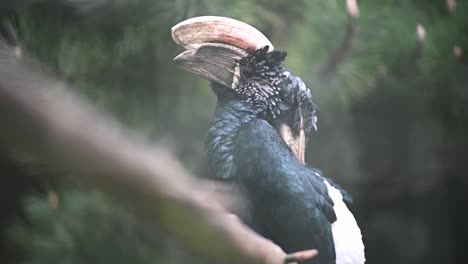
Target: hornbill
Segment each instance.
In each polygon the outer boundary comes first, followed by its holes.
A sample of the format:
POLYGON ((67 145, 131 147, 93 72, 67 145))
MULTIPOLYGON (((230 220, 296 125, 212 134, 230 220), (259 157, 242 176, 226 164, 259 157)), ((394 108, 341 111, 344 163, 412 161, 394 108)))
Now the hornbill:
POLYGON ((320 255, 307 263, 365 263, 364 247, 360 230, 352 214, 344 202, 351 202, 350 196, 340 187, 324 176, 321 171, 304 164, 305 143, 311 130, 316 128, 316 108, 310 91, 299 77, 293 75, 282 65, 287 52, 274 51, 270 42, 262 33, 245 23, 230 18, 208 16, 189 19, 178 24, 172 28, 172 36, 176 43, 187 49, 173 60, 181 67, 212 81, 212 88, 217 97, 217 105, 207 136, 206 146, 208 163, 215 178, 235 185, 244 192, 250 205, 249 215, 239 216, 255 230, 281 247, 288 253, 308 249, 318 249, 320 255))

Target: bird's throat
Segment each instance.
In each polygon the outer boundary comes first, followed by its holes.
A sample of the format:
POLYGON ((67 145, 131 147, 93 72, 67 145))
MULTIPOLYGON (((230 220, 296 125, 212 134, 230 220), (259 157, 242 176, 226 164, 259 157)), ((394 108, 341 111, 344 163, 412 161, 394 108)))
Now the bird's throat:
MULTIPOLYGON (((205 145, 206 147, 208 162, 209 167, 213 173, 212 177, 219 179, 230 179, 235 175, 236 171, 234 152, 235 140, 238 132, 242 126, 256 118, 261 109, 257 109, 247 104, 234 99, 225 101, 218 100, 218 105, 214 114, 211 125, 207 133, 205 145)), ((219 94, 219 91, 216 92, 219 98, 219 94)))
POLYGON ((305 164, 305 144, 306 146, 305 139, 305 133, 303 129, 301 129, 298 135, 294 136, 290 126, 284 123, 279 126, 279 133, 284 142, 286 143, 294 154, 301 164, 305 164))

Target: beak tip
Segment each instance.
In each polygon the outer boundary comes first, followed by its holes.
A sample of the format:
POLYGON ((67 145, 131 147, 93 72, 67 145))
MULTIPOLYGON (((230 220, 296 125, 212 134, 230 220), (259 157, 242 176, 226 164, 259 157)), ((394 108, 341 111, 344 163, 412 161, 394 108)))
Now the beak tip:
POLYGON ((175 57, 173 58, 173 62, 177 63, 175 64, 180 64, 189 61, 191 53, 192 53, 191 50, 187 50, 179 54, 175 57))
POLYGON ((192 63, 199 61, 199 59, 196 54, 197 53, 197 49, 188 49, 179 54, 175 57, 173 58, 173 62, 177 65, 181 66, 182 65, 192 63))
POLYGON ((182 61, 182 57, 180 56, 183 54, 181 54, 177 55, 177 56, 173 58, 173 62, 177 64, 181 62, 182 61))

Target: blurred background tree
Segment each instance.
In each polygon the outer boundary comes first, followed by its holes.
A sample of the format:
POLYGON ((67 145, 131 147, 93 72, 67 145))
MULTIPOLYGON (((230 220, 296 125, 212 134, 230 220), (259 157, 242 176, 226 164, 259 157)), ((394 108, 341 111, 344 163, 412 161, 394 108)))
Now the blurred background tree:
MULTIPOLYGON (((363 231, 369 263, 452 263, 462 258, 462 246, 467 244, 467 213, 461 209, 468 201, 463 191, 468 187, 466 157, 468 146, 468 67, 466 53, 468 46, 468 5, 467 1, 444 0, 431 1, 413 0, 358 1, 359 9, 352 9, 355 1, 333 0, 320 1, 252 0, 229 1, 187 0, 160 1, 140 0, 21 0, 0 3, 1 32, 4 39, 33 54, 67 80, 79 91, 104 110, 111 113, 125 124, 151 138, 165 143, 195 175, 206 176, 209 172, 205 165, 203 140, 215 103, 207 82, 176 68, 171 61, 178 51, 170 36, 170 27, 184 19, 200 15, 218 15, 232 17, 254 25, 267 35, 279 50, 288 50, 287 65, 309 85, 320 108, 318 133, 311 137, 306 160, 348 189, 355 199, 354 208, 363 231)), ((139 263, 158 262, 177 263, 195 260, 161 232, 99 194, 78 192, 72 184, 65 186, 39 180, 34 175, 42 172, 23 167, 20 162, 2 156, 0 164, 4 177, 1 189, 2 221, 2 244, 0 255, 2 263, 139 263)))

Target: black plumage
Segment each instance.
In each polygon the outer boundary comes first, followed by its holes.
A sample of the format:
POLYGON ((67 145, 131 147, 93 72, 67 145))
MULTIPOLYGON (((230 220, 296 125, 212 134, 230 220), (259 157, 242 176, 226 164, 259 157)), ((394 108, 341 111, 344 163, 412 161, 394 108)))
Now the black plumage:
POLYGON ((207 137, 206 145, 209 165, 215 178, 240 185, 245 191, 251 204, 251 213, 248 218, 244 218, 255 230, 279 245, 287 252, 291 252, 314 248, 319 250, 320 255, 309 263, 335 263, 335 253, 331 225, 336 219, 332 200, 329 195, 321 171, 302 165, 278 132, 278 127, 282 124, 289 125, 293 134, 298 134, 302 128, 307 134, 316 124, 316 107, 313 103, 311 94, 302 81, 282 66, 286 53, 276 51, 268 53, 266 47, 256 51, 239 61, 241 77, 232 89, 213 83, 213 89, 218 99, 216 110, 207 137))
POLYGON ((175 42, 186 50, 174 58, 174 62, 182 68, 213 82, 213 89, 218 99, 216 110, 207 135, 206 147, 208 163, 214 178, 230 183, 232 190, 246 197, 246 205, 234 212, 254 229, 280 246, 287 252, 318 248, 319 256, 307 263, 363 264, 365 259, 361 232, 353 216, 344 202, 350 197, 330 180, 325 178, 320 171, 305 165, 305 149, 309 132, 317 127, 317 108, 312 101, 312 95, 300 78, 293 75, 282 65, 287 52, 274 51, 269 40, 255 28, 240 21, 224 17, 204 16, 184 20, 171 29, 171 34, 175 42))

